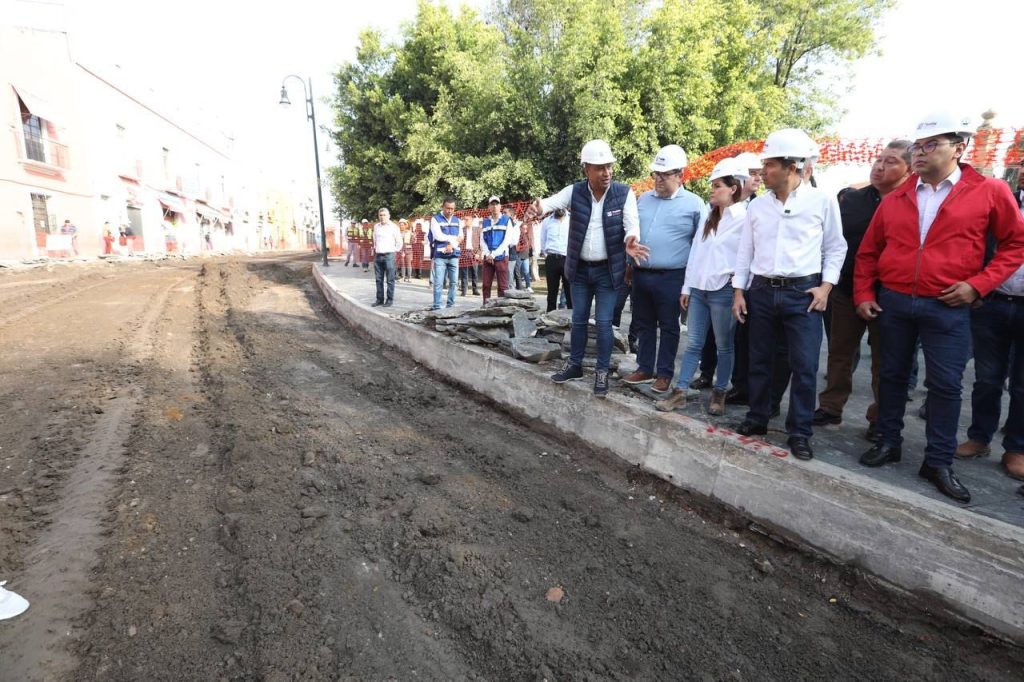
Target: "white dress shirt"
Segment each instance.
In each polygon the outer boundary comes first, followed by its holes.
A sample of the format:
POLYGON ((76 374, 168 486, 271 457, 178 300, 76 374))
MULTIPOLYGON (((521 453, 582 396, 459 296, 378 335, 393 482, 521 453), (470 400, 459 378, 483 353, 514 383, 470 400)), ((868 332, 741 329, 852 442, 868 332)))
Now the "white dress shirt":
POLYGON ((741 201, 731 205, 724 210, 716 231, 703 238, 703 225, 694 236, 687 264, 684 284, 681 291, 682 295, 690 295, 692 289, 715 291, 725 286, 734 272, 738 248, 745 221, 747 206, 746 202, 741 201))
POLYGON ((823 281, 834 285, 838 282, 848 245, 843 236, 838 203, 834 195, 801 182, 783 204, 771 190, 749 202, 739 245, 733 282, 734 288, 748 289, 754 276, 793 278, 821 273, 823 281))
MULTIPOLYGON (((602 261, 608 258, 603 227, 603 203, 607 195, 607 190, 600 200, 596 199, 588 186, 591 195, 592 205, 589 221, 580 256, 582 261, 602 261)), ((636 197, 632 190, 628 190, 622 212, 623 226, 625 230, 625 238, 632 236, 639 238, 639 221, 636 197)), ((555 195, 541 200, 542 214, 559 209, 571 209, 573 185, 569 185, 555 195)))
POLYGON ((378 223, 373 226, 373 237, 374 253, 379 254, 395 253, 402 250, 403 244, 401 233, 399 227, 393 222, 390 221, 382 223, 378 223))
POLYGON ((567 250, 570 219, 568 212, 561 219, 552 215, 543 221, 540 233, 540 252, 546 254, 567 255, 567 250))
POLYGON ((919 227, 920 243, 923 244, 934 220, 942 204, 949 195, 954 185, 961 179, 962 171, 957 165, 955 170, 935 187, 923 182, 919 177, 916 186, 919 220, 919 227))
POLYGON ((1024 266, 1022 266, 1002 284, 997 289, 998 292, 1012 296, 1024 296, 1024 266))

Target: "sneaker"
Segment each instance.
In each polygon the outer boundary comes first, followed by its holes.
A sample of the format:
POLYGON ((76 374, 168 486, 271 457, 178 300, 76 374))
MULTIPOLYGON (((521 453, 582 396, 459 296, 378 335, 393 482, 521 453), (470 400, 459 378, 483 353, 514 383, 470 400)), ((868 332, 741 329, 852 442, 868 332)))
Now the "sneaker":
POLYGON ((653 375, 637 370, 622 379, 623 383, 630 385, 636 385, 650 383, 654 381, 653 375))
POLYGON ((686 407, 687 403, 687 395, 684 389, 674 388, 670 396, 662 400, 656 401, 654 405, 657 410, 665 412, 670 412, 678 408, 686 407))
POLYGON ((671 385, 671 377, 658 377, 650 389, 657 393, 664 393, 668 391, 671 385))
POLYGON ((609 384, 609 374, 608 370, 595 370, 595 380, 593 392, 595 397, 603 398, 607 397, 609 384))
POLYGON ((583 377, 582 366, 572 364, 570 360, 566 360, 560 371, 552 375, 550 379, 556 383, 564 383, 571 380, 581 379, 583 377))
POLYGON ((842 419, 841 416, 833 414, 821 408, 815 410, 812 420, 812 424, 816 426, 831 425, 837 425, 842 423, 842 419))

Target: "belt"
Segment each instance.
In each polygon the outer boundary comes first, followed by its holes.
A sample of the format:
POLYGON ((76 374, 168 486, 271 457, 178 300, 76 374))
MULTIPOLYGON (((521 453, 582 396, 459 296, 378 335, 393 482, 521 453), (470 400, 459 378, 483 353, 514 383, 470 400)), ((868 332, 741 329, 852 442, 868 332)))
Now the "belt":
POLYGON ((670 268, 666 269, 634 267, 634 272, 639 272, 657 274, 667 274, 684 272, 685 268, 670 268))
POLYGON ((813 282, 820 281, 821 276, 820 272, 810 275, 790 278, 755 275, 753 279, 753 284, 765 284, 771 287, 776 288, 793 286, 813 282))
POLYGON ((554 257, 565 258, 565 254, 556 253, 552 252, 547 252, 546 256, 550 257, 554 257))
POLYGON ((581 259, 580 263, 585 265, 592 266, 602 266, 608 264, 608 259, 599 260, 591 261, 581 259))
POLYGON ((1011 295, 998 292, 991 292, 988 297, 999 300, 1006 301, 1012 303, 1024 303, 1024 295, 1011 295))

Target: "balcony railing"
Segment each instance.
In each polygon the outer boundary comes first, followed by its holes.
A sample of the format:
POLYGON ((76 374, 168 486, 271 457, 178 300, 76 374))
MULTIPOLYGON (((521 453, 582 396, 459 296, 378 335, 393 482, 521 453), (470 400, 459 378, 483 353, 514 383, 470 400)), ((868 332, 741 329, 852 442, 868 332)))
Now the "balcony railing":
POLYGON ((38 164, 55 168, 65 169, 69 168, 68 146, 47 137, 26 137, 22 130, 11 130, 15 137, 19 161, 29 164, 38 164))

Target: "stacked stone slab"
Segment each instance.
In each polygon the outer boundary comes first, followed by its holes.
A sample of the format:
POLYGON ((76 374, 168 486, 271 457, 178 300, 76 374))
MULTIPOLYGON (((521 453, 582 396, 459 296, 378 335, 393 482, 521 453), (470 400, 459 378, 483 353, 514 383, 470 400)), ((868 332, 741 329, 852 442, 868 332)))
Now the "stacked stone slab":
MULTIPOLYGON (((536 363, 559 358, 569 353, 571 342, 571 310, 559 310, 542 313, 532 295, 525 291, 509 290, 504 296, 492 299, 480 308, 465 310, 448 309, 408 312, 401 316, 404 321, 423 325, 453 337, 460 342, 495 346, 524 361, 536 363)), ((614 371, 625 358, 628 351, 627 339, 618 330, 614 330, 614 343, 610 369, 614 371)), ((588 340, 583 363, 584 367, 593 367, 596 363, 596 328, 592 322, 588 325, 588 340)))

